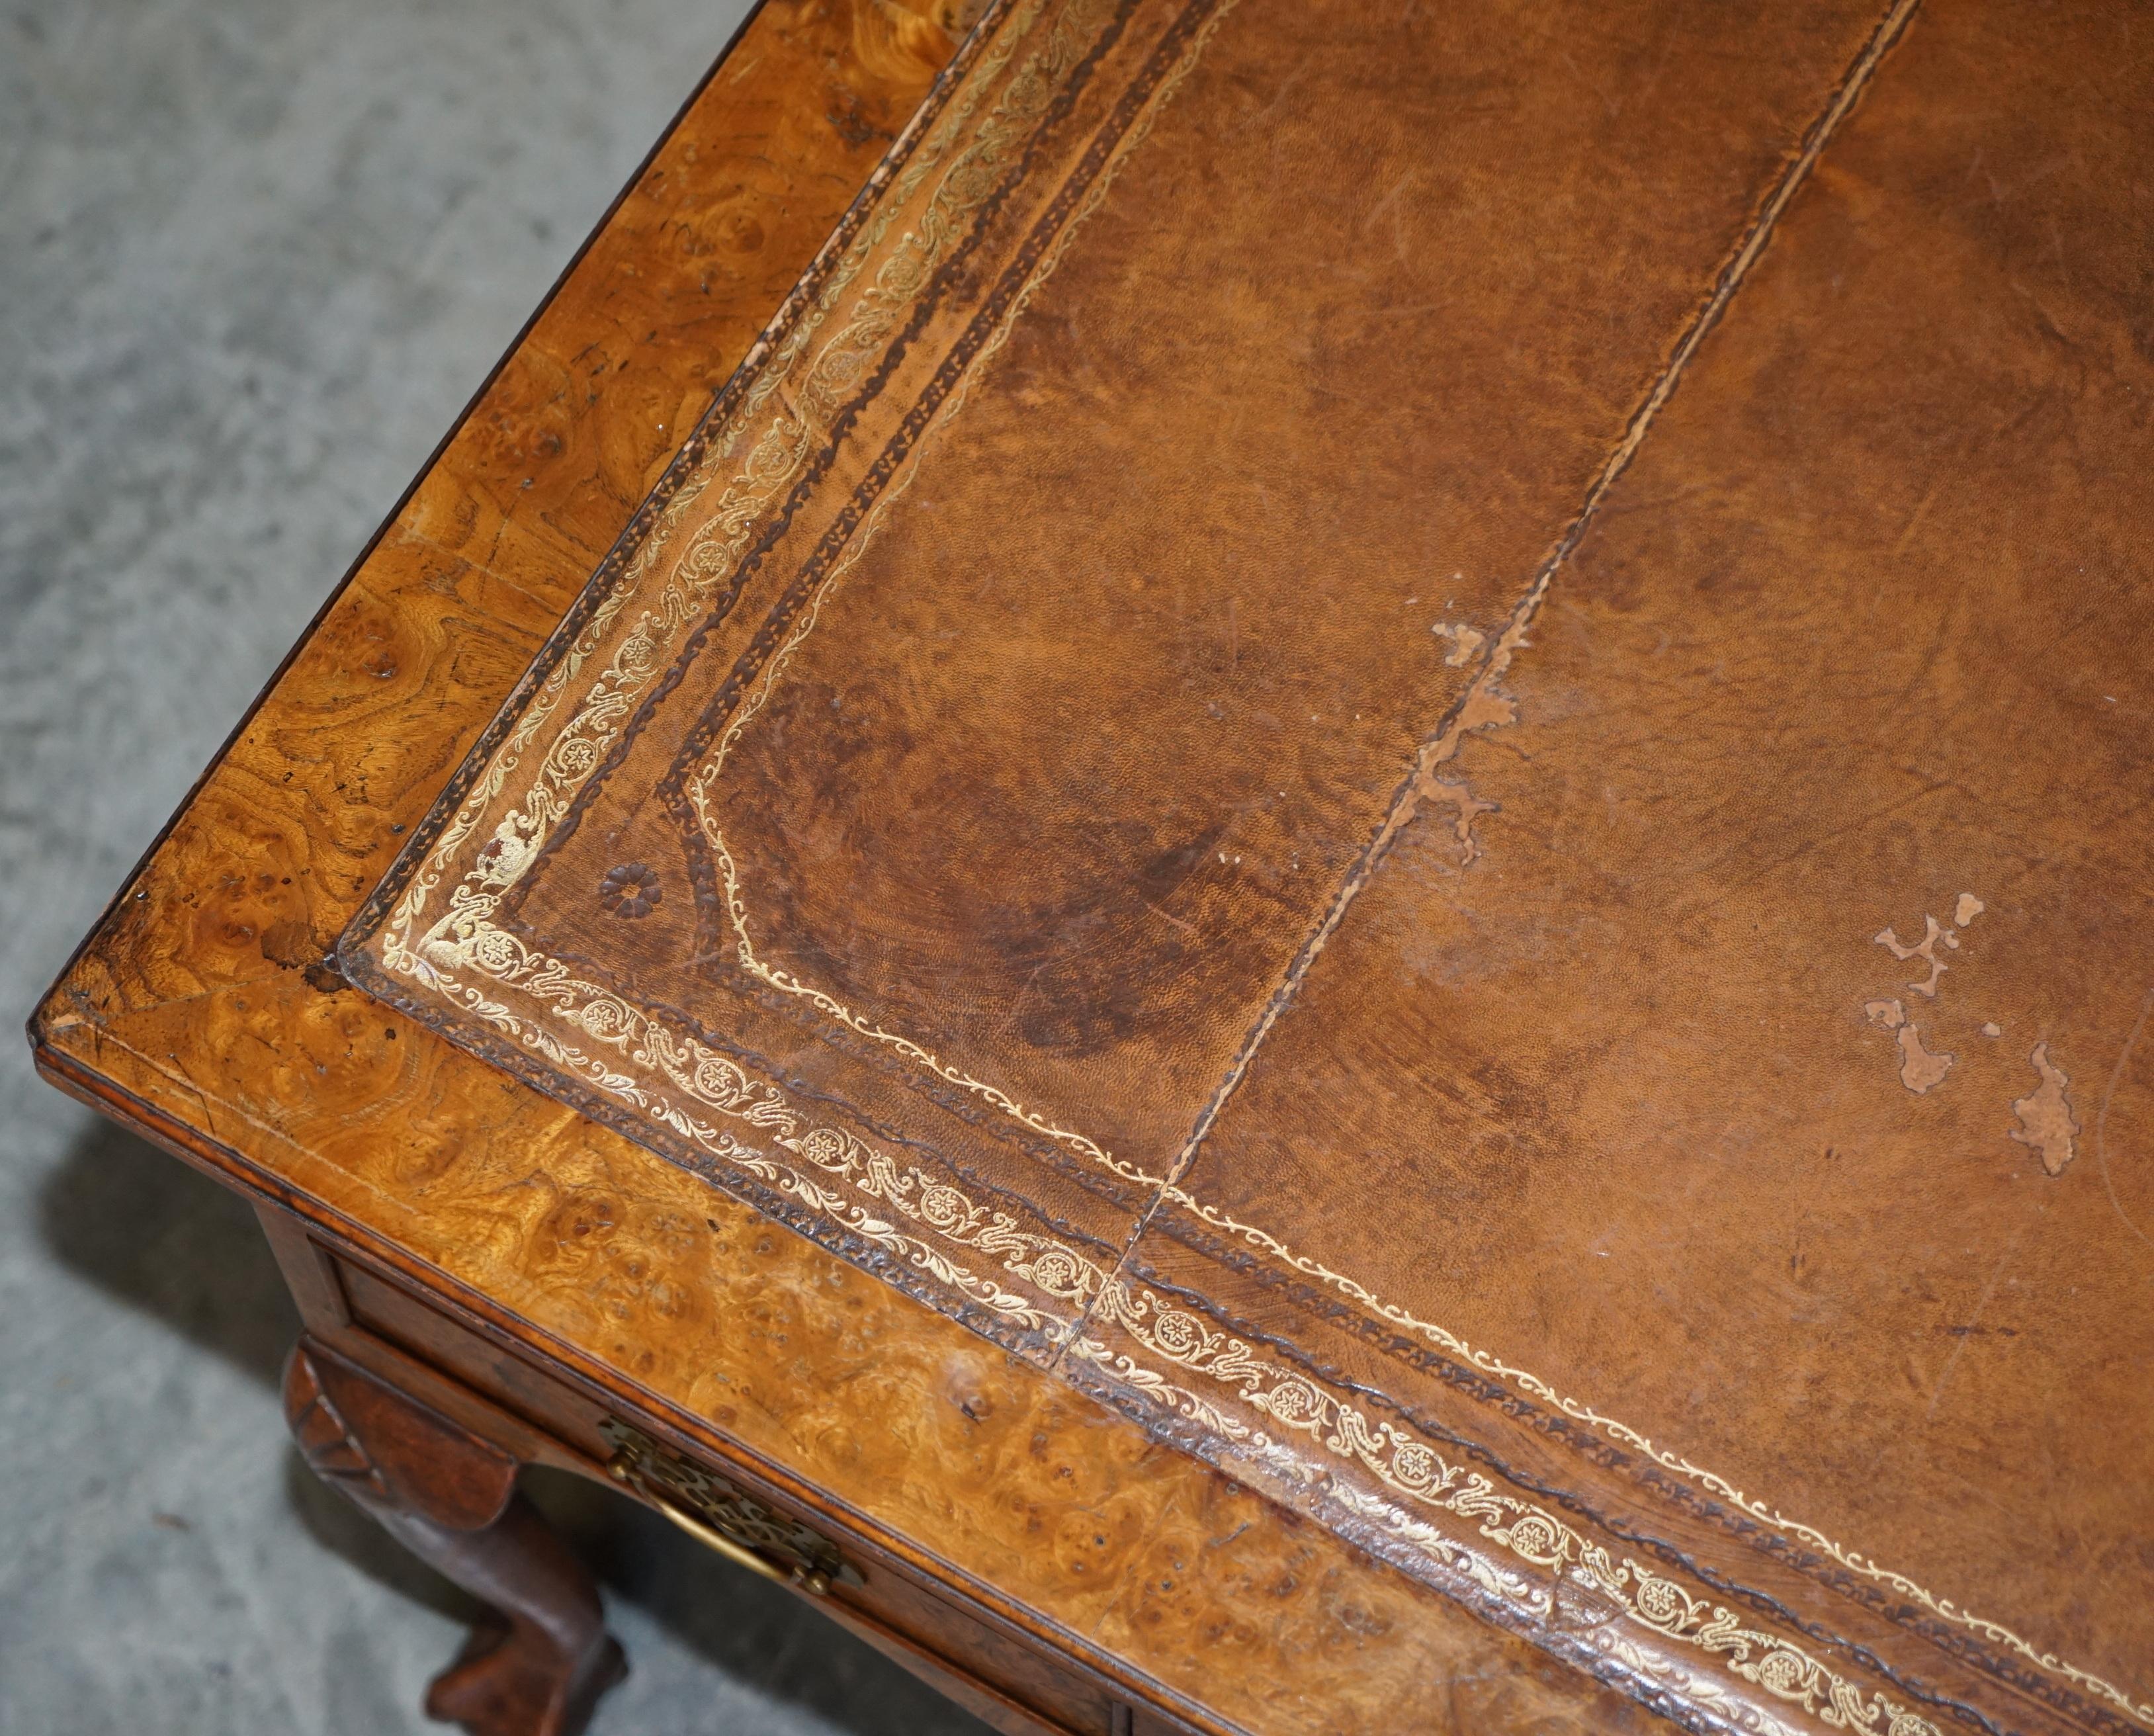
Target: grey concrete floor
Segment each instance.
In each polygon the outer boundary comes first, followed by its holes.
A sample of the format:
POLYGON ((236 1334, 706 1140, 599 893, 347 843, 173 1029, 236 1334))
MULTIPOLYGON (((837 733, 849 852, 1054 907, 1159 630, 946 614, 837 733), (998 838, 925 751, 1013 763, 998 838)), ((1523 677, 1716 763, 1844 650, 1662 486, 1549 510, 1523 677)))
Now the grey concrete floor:
MULTIPOLYGON (((0 0, 0 1003, 12 1030, 739 18, 738 0, 0 0)), ((363 1735, 419 1729, 422 1684, 457 1644, 466 1606, 307 1474, 284 1440, 273 1383, 296 1321, 244 1206, 36 1081, 18 1036, 0 1043, 0 1728, 6 1736, 128 1732, 363 1735)), ((979 1729, 880 1657, 625 1504, 564 1483, 540 1491, 600 1570, 635 1672, 600 1713, 600 1733, 964 1733, 979 1729)))

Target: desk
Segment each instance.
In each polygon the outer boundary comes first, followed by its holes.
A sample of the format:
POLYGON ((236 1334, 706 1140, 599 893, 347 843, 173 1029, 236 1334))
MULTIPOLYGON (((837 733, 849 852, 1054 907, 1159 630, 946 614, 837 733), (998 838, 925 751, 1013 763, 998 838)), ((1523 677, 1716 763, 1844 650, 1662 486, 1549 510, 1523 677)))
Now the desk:
POLYGON ((1010 0, 981 20, 772 0, 744 31, 61 979, 33 1028, 48 1075, 254 1197, 307 1320, 287 1407, 315 1468, 497 1610, 429 1705, 481 1732, 572 1731, 620 1669, 589 1582, 513 1491, 524 1463, 607 1475, 1015 1732, 1610 1729, 2141 1732, 2154 1728, 2154 1330, 2146 804, 2154 596, 2146 580, 2151 46, 2124 18, 1941 4, 1445 13, 1250 0, 1010 0))

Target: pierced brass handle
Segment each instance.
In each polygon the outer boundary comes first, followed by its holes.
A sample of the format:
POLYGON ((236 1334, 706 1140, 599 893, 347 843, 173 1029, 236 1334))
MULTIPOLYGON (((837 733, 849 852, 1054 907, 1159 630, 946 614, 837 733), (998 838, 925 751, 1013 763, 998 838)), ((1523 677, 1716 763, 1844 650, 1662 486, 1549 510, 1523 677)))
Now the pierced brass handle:
POLYGON ((656 1506, 673 1524, 727 1559, 772 1581, 823 1596, 835 1582, 864 1583, 829 1539, 771 1508, 722 1475, 674 1454, 630 1425, 609 1417, 600 1423, 600 1432, 615 1449, 607 1464, 608 1473, 656 1506))
MULTIPOLYGON (((828 1594, 830 1581, 824 1573, 795 1565, 784 1566, 731 1538, 716 1528, 688 1513, 645 1487, 641 1492, 672 1524, 727 1560, 774 1583, 794 1586, 816 1596, 828 1594)), ((624 1468, 609 1467, 615 1478, 626 1483, 630 1481, 624 1468)))

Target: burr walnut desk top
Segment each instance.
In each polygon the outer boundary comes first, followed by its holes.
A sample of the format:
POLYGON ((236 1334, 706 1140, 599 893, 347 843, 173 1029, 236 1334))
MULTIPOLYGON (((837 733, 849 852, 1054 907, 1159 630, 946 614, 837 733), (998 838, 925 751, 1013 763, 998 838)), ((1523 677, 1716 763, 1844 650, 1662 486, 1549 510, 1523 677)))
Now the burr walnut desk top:
POLYGON ((1816 0, 1773 8, 1413 8, 1370 0, 1003 0, 965 38, 887 5, 771 3, 722 63, 55 988, 33 1030, 51 1076, 266 1200, 317 1344, 526 1459, 590 1467, 625 1439, 730 1478, 851 1555, 827 1601, 1012 1729, 1614 1729, 1660 1711, 1694 1728, 1876 1736, 2154 1731, 2154 969, 2147 458, 2154 404, 2154 37, 2122 9, 1816 0))

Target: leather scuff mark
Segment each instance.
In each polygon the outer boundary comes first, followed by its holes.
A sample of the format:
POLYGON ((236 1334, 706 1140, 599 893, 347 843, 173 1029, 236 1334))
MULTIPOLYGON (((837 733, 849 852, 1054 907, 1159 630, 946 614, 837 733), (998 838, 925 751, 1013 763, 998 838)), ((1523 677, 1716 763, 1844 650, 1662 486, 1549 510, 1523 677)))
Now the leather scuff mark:
MULTIPOLYGON (((1437 768, 1455 758, 1466 736, 1473 732, 1506 727, 1518 721, 1518 702, 1497 683, 1513 651, 1525 645, 1523 623, 1517 623, 1499 639, 1488 664, 1478 672, 1449 725, 1424 745, 1418 753, 1400 826, 1410 821, 1424 805, 1432 804, 1452 809, 1452 833, 1459 848, 1459 866, 1468 867, 1483 854, 1473 827, 1479 814, 1500 811, 1500 804, 1478 796, 1465 779, 1440 777, 1437 768)), ((1478 651, 1485 639, 1472 628, 1454 629, 1456 648, 1447 663, 1458 663, 1478 651)))
POLYGON ((2010 1131, 2010 1138, 2038 1151, 2045 1172, 2053 1177, 2060 1176, 2075 1155, 2075 1141, 2081 1130, 2071 1110, 2066 1092, 2070 1077, 2049 1058, 2046 1041, 2034 1044, 2029 1060, 2041 1082, 2035 1090, 2011 1105, 2021 1126, 2010 1131))
POLYGON ((1935 953, 1940 938, 1949 947, 1956 948, 1958 943, 1957 936, 1943 929, 1934 917, 1925 915, 1925 937, 1912 947, 1901 942, 1894 927, 1889 926, 1873 937, 1873 943, 1886 947, 1896 959, 1905 961, 1920 957, 1930 967, 1927 978, 1912 979, 1906 985, 1916 993, 1934 1000, 1939 979, 1948 968, 1935 953))
POLYGON ((1931 1052, 1924 1047, 1917 1027, 1906 1018, 1902 1003, 1896 999, 1879 999, 1865 1003, 1865 1018, 1878 1029, 1894 1032, 1901 1056, 1900 1077, 1906 1090, 1921 1095, 1942 1083, 1957 1058, 1951 1052, 1931 1052))
POLYGON ((1896 1035, 1901 1058, 1900 1074, 1902 1084, 1911 1091, 1921 1095, 1942 1082, 1953 1064, 1956 1056, 1948 1052, 1929 1053, 1923 1047, 1917 1028, 1911 1022, 1902 1024, 1896 1035))
POLYGON ((1456 810, 1452 830, 1460 849, 1460 867, 1469 866, 1483 853, 1473 829, 1474 821, 1480 814, 1501 811, 1499 804, 1477 796, 1465 780, 1444 779, 1424 774, 1417 780, 1417 797, 1422 802, 1450 805, 1456 810))
MULTIPOLYGON (((1922 1095, 1942 1084, 1957 1059, 1953 1052, 1928 1049, 1899 998, 1871 1000, 1863 1004, 1864 1017, 1872 1026, 1894 1034, 1900 1057, 1899 1074, 1901 1083, 1911 1092, 1922 1095)), ((1926 977, 1909 980, 1906 988, 1935 1002, 1940 979, 1948 967, 1937 951, 1941 942, 1947 950, 1957 950, 1962 943, 1956 930, 1966 927, 1986 906, 1974 894, 1962 891, 1952 907, 1953 928, 1947 928, 1933 916, 1924 914, 1925 931, 1922 941, 1912 945, 1901 941, 1895 927, 1889 926, 1873 937, 1871 943, 1886 947, 1898 961, 1921 960, 1929 967, 1926 977)), ((1995 1034, 1994 1027, 1985 1025, 1984 1034, 1995 1034)))
POLYGON ((1432 629, 1435 634, 1451 641, 1452 648, 1445 658, 1446 666, 1453 668, 1467 666, 1486 641, 1486 635, 1473 627, 1458 624, 1439 623, 1432 629))
POLYGON ((1447 725, 1419 749, 1406 794, 1386 823, 1385 841, 1410 824, 1425 804, 1448 807, 1455 812, 1451 830, 1460 848, 1460 866, 1468 866, 1483 853, 1473 828, 1480 814, 1500 811, 1499 804, 1477 796, 1465 779, 1438 776, 1438 769, 1455 758, 1467 734, 1505 727, 1518 722, 1518 702, 1498 685, 1514 651, 1526 645, 1524 620, 1515 618, 1498 641, 1447 725))

